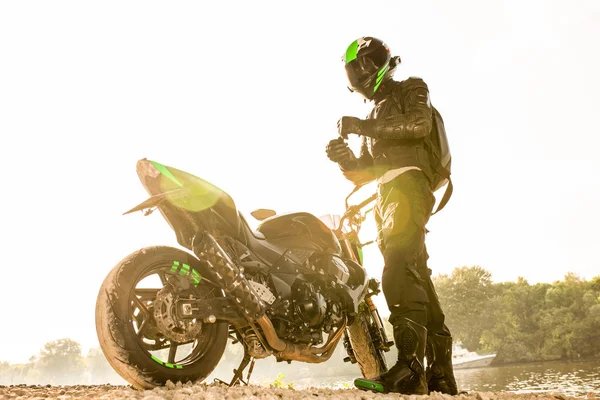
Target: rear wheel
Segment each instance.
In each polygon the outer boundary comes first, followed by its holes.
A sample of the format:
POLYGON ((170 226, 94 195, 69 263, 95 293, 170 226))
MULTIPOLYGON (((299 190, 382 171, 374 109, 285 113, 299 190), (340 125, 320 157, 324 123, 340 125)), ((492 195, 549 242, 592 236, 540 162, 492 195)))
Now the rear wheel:
POLYGON ((197 320, 178 321, 174 313, 174 301, 180 296, 204 299, 224 296, 221 289, 201 278, 206 275, 205 266, 191 254, 175 248, 163 246, 155 246, 136 251, 119 262, 108 275, 101 286, 96 305, 96 328, 101 348, 112 367, 126 380, 138 389, 148 389, 163 385, 168 381, 202 381, 212 372, 222 357, 228 338, 228 323, 207 324, 197 320))
POLYGON ((387 371, 387 366, 384 351, 375 347, 373 335, 374 329, 377 329, 368 310, 365 307, 357 316, 352 324, 347 327, 354 357, 355 357, 364 378, 370 379, 380 375, 387 371))

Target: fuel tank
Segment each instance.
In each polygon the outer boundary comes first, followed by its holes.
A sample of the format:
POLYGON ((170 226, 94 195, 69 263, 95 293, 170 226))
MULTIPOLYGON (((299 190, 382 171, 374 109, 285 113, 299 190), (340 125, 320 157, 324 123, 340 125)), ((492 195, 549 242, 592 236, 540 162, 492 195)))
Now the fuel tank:
POLYGON ((319 219, 313 215, 308 213, 291 213, 271 217, 265 220, 258 226, 257 231, 263 234, 268 241, 275 240, 282 238, 298 237, 307 240, 316 246, 322 251, 335 254, 340 254, 342 250, 340 243, 332 231, 319 219))

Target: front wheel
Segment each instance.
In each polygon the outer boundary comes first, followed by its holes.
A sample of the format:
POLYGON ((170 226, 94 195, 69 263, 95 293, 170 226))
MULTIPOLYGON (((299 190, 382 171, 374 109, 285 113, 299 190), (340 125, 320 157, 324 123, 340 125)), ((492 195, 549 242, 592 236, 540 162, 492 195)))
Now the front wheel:
POLYGON ((138 389, 148 389, 163 385, 168 381, 202 381, 212 372, 222 357, 228 338, 228 323, 207 324, 197 320, 178 321, 173 311, 175 299, 179 296, 207 299, 224 296, 219 288, 201 278, 206 275, 205 266, 191 254, 175 248, 163 246, 156 246, 141 249, 127 256, 112 269, 101 286, 96 305, 96 329, 102 351, 116 372, 138 389))
POLYGON ((359 366, 364 378, 369 379, 376 377, 387 371, 387 364, 383 350, 379 349, 375 347, 373 334, 376 326, 369 311, 364 307, 362 311, 356 316, 355 320, 348 328, 349 337, 354 356, 359 366))

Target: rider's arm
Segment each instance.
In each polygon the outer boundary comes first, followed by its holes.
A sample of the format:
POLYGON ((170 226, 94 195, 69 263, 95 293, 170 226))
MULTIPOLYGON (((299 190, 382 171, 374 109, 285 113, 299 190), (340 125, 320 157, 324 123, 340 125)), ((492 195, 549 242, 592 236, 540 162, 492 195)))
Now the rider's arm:
POLYGON ((424 81, 419 78, 411 77, 403 83, 403 88, 400 92, 402 98, 398 99, 404 104, 404 112, 385 118, 381 118, 369 119, 362 122, 362 134, 377 139, 417 139, 429 135, 432 125, 432 107, 430 101, 428 88, 424 81))
POLYGON ((372 171, 374 163, 371 155, 368 150, 367 139, 363 135, 360 153, 360 157, 357 158, 351 163, 343 165, 340 164, 340 168, 346 178, 355 184, 360 184, 367 183, 375 179, 375 175, 372 171))

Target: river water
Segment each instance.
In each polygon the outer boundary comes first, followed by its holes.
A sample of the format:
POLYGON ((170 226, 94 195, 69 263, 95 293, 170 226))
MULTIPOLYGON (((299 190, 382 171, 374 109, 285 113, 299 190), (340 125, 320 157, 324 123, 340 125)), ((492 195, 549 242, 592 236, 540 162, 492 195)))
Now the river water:
POLYGON ((459 388, 469 391, 510 391, 518 393, 529 392, 555 392, 573 396, 584 396, 591 392, 600 396, 600 360, 587 360, 585 361, 558 361, 507 365, 474 369, 456 370, 455 374, 459 388))
MULTIPOLYGON (((518 364, 470 369, 455 370, 455 374, 459 390, 490 392, 507 391, 519 393, 553 392, 575 397, 586 397, 589 393, 593 393, 600 398, 600 359, 598 360, 574 361, 558 361, 518 364)), ((357 376, 329 377, 322 377, 318 378, 300 379, 295 382, 295 387, 302 388, 309 386, 322 387, 349 388, 353 387, 353 379, 357 376)))

